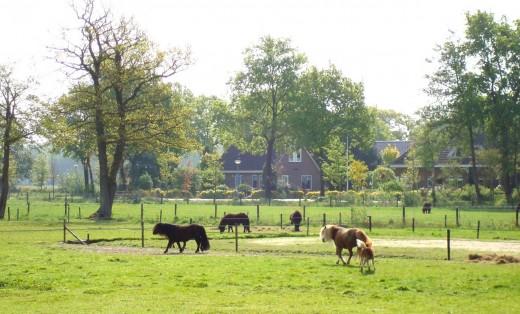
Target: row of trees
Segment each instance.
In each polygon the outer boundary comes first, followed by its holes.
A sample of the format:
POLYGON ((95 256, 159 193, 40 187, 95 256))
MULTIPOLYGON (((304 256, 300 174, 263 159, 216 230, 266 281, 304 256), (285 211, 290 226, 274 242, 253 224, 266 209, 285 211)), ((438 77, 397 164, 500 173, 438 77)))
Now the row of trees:
POLYGON ((437 60, 438 68, 429 78, 430 83, 427 92, 436 98, 437 102, 422 111, 425 127, 419 137, 422 140, 417 142, 417 151, 431 166, 432 158, 447 143, 461 147, 471 156, 472 169, 471 173, 478 201, 481 201, 477 164, 483 164, 488 168, 498 168, 500 181, 508 202, 512 202, 513 185, 518 186, 517 175, 519 167, 520 130, 520 19, 510 23, 504 18, 497 21, 491 13, 478 12, 474 14, 468 14, 465 36, 461 39, 450 39, 438 48, 439 54, 437 60), (477 147, 484 144, 495 158, 485 158, 481 152, 480 161, 477 147), (483 136, 486 140, 477 144, 477 138, 483 136))
MULTIPOLYGON (((232 144, 247 152, 266 154, 263 176, 266 197, 270 198, 276 183, 276 174, 273 168, 276 154, 304 147, 313 153, 321 169, 322 181, 337 190, 346 189, 350 180, 357 189, 367 185, 368 166, 352 156, 365 160, 381 158, 387 165, 400 154, 394 147, 384 150, 382 156, 372 156, 373 139, 414 139, 415 145, 408 155, 408 174, 412 188, 416 188, 417 166, 430 167, 434 173, 439 152, 448 145, 467 146, 476 169, 475 139, 480 133, 497 140, 492 144, 500 156, 501 181, 510 200, 513 175, 518 163, 518 107, 519 87, 518 29, 505 22, 495 22, 490 14, 468 15, 468 30, 464 41, 449 41, 440 48, 439 69, 430 76, 429 93, 437 97, 438 102, 422 111, 421 125, 412 129, 414 121, 407 116, 392 111, 370 108, 365 105, 362 85, 347 78, 333 64, 323 70, 307 64, 305 55, 295 49, 289 40, 266 37, 244 52, 244 68, 230 79, 232 98, 230 103, 215 97, 195 96, 183 86, 165 81, 190 64, 189 50, 160 50, 131 19, 115 18, 109 10, 100 10, 93 0, 86 0, 81 8, 74 7, 79 27, 66 31, 63 45, 54 49, 57 61, 66 68, 72 84, 68 92, 56 101, 43 103, 29 93, 32 82, 15 80, 9 68, 0 68, 3 160, 0 202, 0 217, 3 217, 9 184, 9 169, 12 147, 35 134, 45 137, 54 151, 75 159, 82 165, 85 190, 93 194, 96 171, 99 183, 100 205, 95 217, 110 218, 116 190, 141 181, 157 186, 178 186, 187 191, 193 186, 194 175, 189 170, 179 172, 180 155, 197 149, 202 155, 200 175, 203 188, 215 191, 223 181, 219 150, 232 144)), ((384 169, 371 174, 373 178, 389 177, 384 169)), ((479 196, 478 171, 473 171, 476 192, 479 196)))

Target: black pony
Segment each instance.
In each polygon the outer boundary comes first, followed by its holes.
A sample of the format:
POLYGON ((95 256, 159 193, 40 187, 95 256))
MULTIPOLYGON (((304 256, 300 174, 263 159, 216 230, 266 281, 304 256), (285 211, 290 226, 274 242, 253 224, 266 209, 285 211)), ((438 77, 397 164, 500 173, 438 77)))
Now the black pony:
POLYGON ((194 252, 197 253, 200 251, 205 251, 209 250, 210 246, 204 227, 200 225, 196 224, 192 224, 185 226, 176 225, 164 223, 157 223, 152 230, 154 235, 158 234, 167 237, 169 241, 164 253, 167 253, 169 248, 175 245, 173 244, 176 242, 181 254, 183 252, 186 246, 186 242, 190 240, 195 240, 197 244, 197 250, 194 252), (183 242, 183 246, 181 248, 180 242, 183 242))
POLYGON ((250 229, 250 222, 248 216, 244 213, 239 213, 237 214, 226 214, 221 220, 218 227, 221 233, 225 231, 227 225, 228 227, 228 232, 233 230, 233 226, 236 225, 242 224, 244 228, 244 232, 251 232, 250 229))
POLYGON ((290 217, 290 221, 295 227, 295 232, 299 232, 300 230, 300 225, 302 220, 302 216, 300 212, 297 210, 291 214, 290 217))
POLYGON ((423 204, 422 213, 425 214, 429 214, 431 213, 432 205, 431 203, 425 203, 423 204))

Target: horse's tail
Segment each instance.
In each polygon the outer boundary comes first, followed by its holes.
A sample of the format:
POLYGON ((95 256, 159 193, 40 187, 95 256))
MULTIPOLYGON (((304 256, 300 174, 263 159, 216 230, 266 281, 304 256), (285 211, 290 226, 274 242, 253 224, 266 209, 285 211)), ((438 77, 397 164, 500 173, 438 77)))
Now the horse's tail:
POLYGON ((201 250, 206 251, 210 249, 210 244, 207 236, 204 227, 201 226, 200 232, 199 237, 200 235, 201 245, 201 250))
POLYGON ((361 239, 356 239, 356 243, 358 248, 362 249, 367 248, 367 247, 364 241, 360 240, 361 239))
POLYGON ((356 239, 363 241, 367 248, 368 247, 372 247, 373 243, 372 241, 364 231, 359 229, 356 233, 356 239))

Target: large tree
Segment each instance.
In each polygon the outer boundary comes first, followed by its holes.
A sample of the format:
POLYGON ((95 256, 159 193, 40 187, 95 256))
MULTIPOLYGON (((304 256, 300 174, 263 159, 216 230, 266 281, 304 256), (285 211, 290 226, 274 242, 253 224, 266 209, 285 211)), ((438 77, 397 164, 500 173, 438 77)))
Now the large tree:
POLYGON ((460 138, 460 134, 464 135, 462 142, 465 142, 463 146, 468 147, 470 152, 472 168, 471 169, 472 183, 474 184, 477 202, 481 204, 482 198, 479 185, 479 174, 477 168, 476 136, 482 132, 483 128, 484 116, 483 100, 478 91, 478 81, 477 76, 470 71, 468 63, 468 45, 453 40, 449 40, 440 47, 440 55, 438 59, 438 68, 433 74, 429 76, 429 86, 426 92, 435 97, 436 103, 428 107, 428 111, 424 111, 430 117, 447 126, 447 131, 451 134, 453 138, 460 138))
POLYGON ((102 219, 111 217, 118 172, 123 163, 125 151, 131 144, 162 142, 167 146, 183 146, 186 142, 185 137, 185 116, 182 108, 176 108, 176 104, 171 102, 171 87, 161 83, 162 79, 173 75, 188 62, 188 54, 182 51, 174 50, 168 52, 158 50, 155 46, 133 21, 124 18, 114 19, 109 11, 99 11, 92 0, 86 0, 84 7, 75 9, 80 25, 77 32, 70 34, 67 46, 59 50, 58 61, 71 69, 77 83, 89 86, 79 90, 90 100, 78 108, 63 108, 81 112, 85 122, 94 133, 99 164, 100 206, 95 216, 102 219))
POLYGON ((289 118, 295 111, 296 103, 294 98, 297 87, 298 78, 306 59, 304 55, 297 52, 291 45, 289 40, 283 39, 276 39, 268 36, 260 39, 258 44, 246 50, 244 56, 245 69, 237 74, 231 81, 233 96, 232 108, 236 116, 236 120, 240 125, 233 130, 241 143, 240 147, 256 153, 265 153, 266 159, 263 171, 263 176, 266 198, 270 199, 272 190, 277 186, 273 166, 277 145, 287 139, 289 128, 289 118))
POLYGON ((14 75, 12 70, 8 67, 0 65, 0 129, 2 133, 1 142, 2 140, 2 168, 0 184, 0 219, 3 219, 7 202, 9 187, 10 177, 10 173, 11 153, 13 145, 29 137, 35 133, 39 127, 39 115, 38 104, 35 97, 30 94, 32 80, 23 81, 17 80, 14 75))
POLYGON ((302 76, 299 81, 297 99, 299 105, 290 119, 291 128, 290 129, 291 135, 294 140, 294 146, 304 147, 313 153, 320 167, 321 182, 320 191, 323 196, 324 190, 324 177, 322 165, 329 160, 325 148, 334 136, 339 138, 342 143, 350 148, 356 147, 363 148, 371 147, 373 140, 373 128, 369 127, 372 120, 364 103, 363 85, 355 82, 344 76, 335 66, 331 66, 326 69, 320 70, 314 67, 309 68, 302 76))

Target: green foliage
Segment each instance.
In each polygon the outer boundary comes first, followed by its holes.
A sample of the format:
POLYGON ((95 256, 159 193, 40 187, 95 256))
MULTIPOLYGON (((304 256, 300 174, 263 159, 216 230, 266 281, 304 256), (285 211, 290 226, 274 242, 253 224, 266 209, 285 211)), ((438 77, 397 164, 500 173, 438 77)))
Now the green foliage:
POLYGON ((415 191, 407 191, 409 192, 404 192, 404 205, 407 206, 418 206, 422 205, 422 199, 420 193, 415 191))
POLYGON ((395 160, 399 157, 400 153, 398 149, 397 149, 395 145, 389 145, 383 149, 380 154, 384 165, 388 166, 389 165, 395 160))
POLYGON ((385 183, 381 185, 381 189, 386 192, 399 192, 403 191, 403 189, 400 183, 396 180, 392 180, 392 181, 385 182, 385 183))
POLYGON ((153 182, 152 178, 148 172, 144 172, 138 179, 138 181, 137 183, 139 188, 145 190, 150 190, 153 186, 153 182))
POLYGON ((33 177, 33 181, 35 185, 42 189, 45 184, 49 174, 48 163, 48 157, 45 153, 40 153, 36 158, 33 164, 32 171, 33 177))
POLYGON ((365 187, 368 174, 368 168, 366 164, 362 161, 356 160, 354 160, 350 162, 349 167, 349 178, 353 183, 354 188, 358 190, 360 190, 365 187))
POLYGON ((251 186, 250 186, 246 184, 240 184, 238 187, 238 191, 242 193, 243 193, 244 196, 248 196, 250 195, 252 190, 251 186))
POLYGON ((381 188, 384 184, 388 182, 395 181, 396 177, 394 171, 390 168, 382 166, 378 166, 374 171, 372 171, 370 175, 372 180, 372 187, 375 188, 381 188))
POLYGON ((347 171, 348 161, 347 157, 345 154, 345 147, 338 137, 334 135, 330 140, 325 149, 327 157, 327 161, 324 162, 322 166, 324 177, 332 186, 338 189, 342 189, 347 185, 347 181, 348 169, 347 171))

